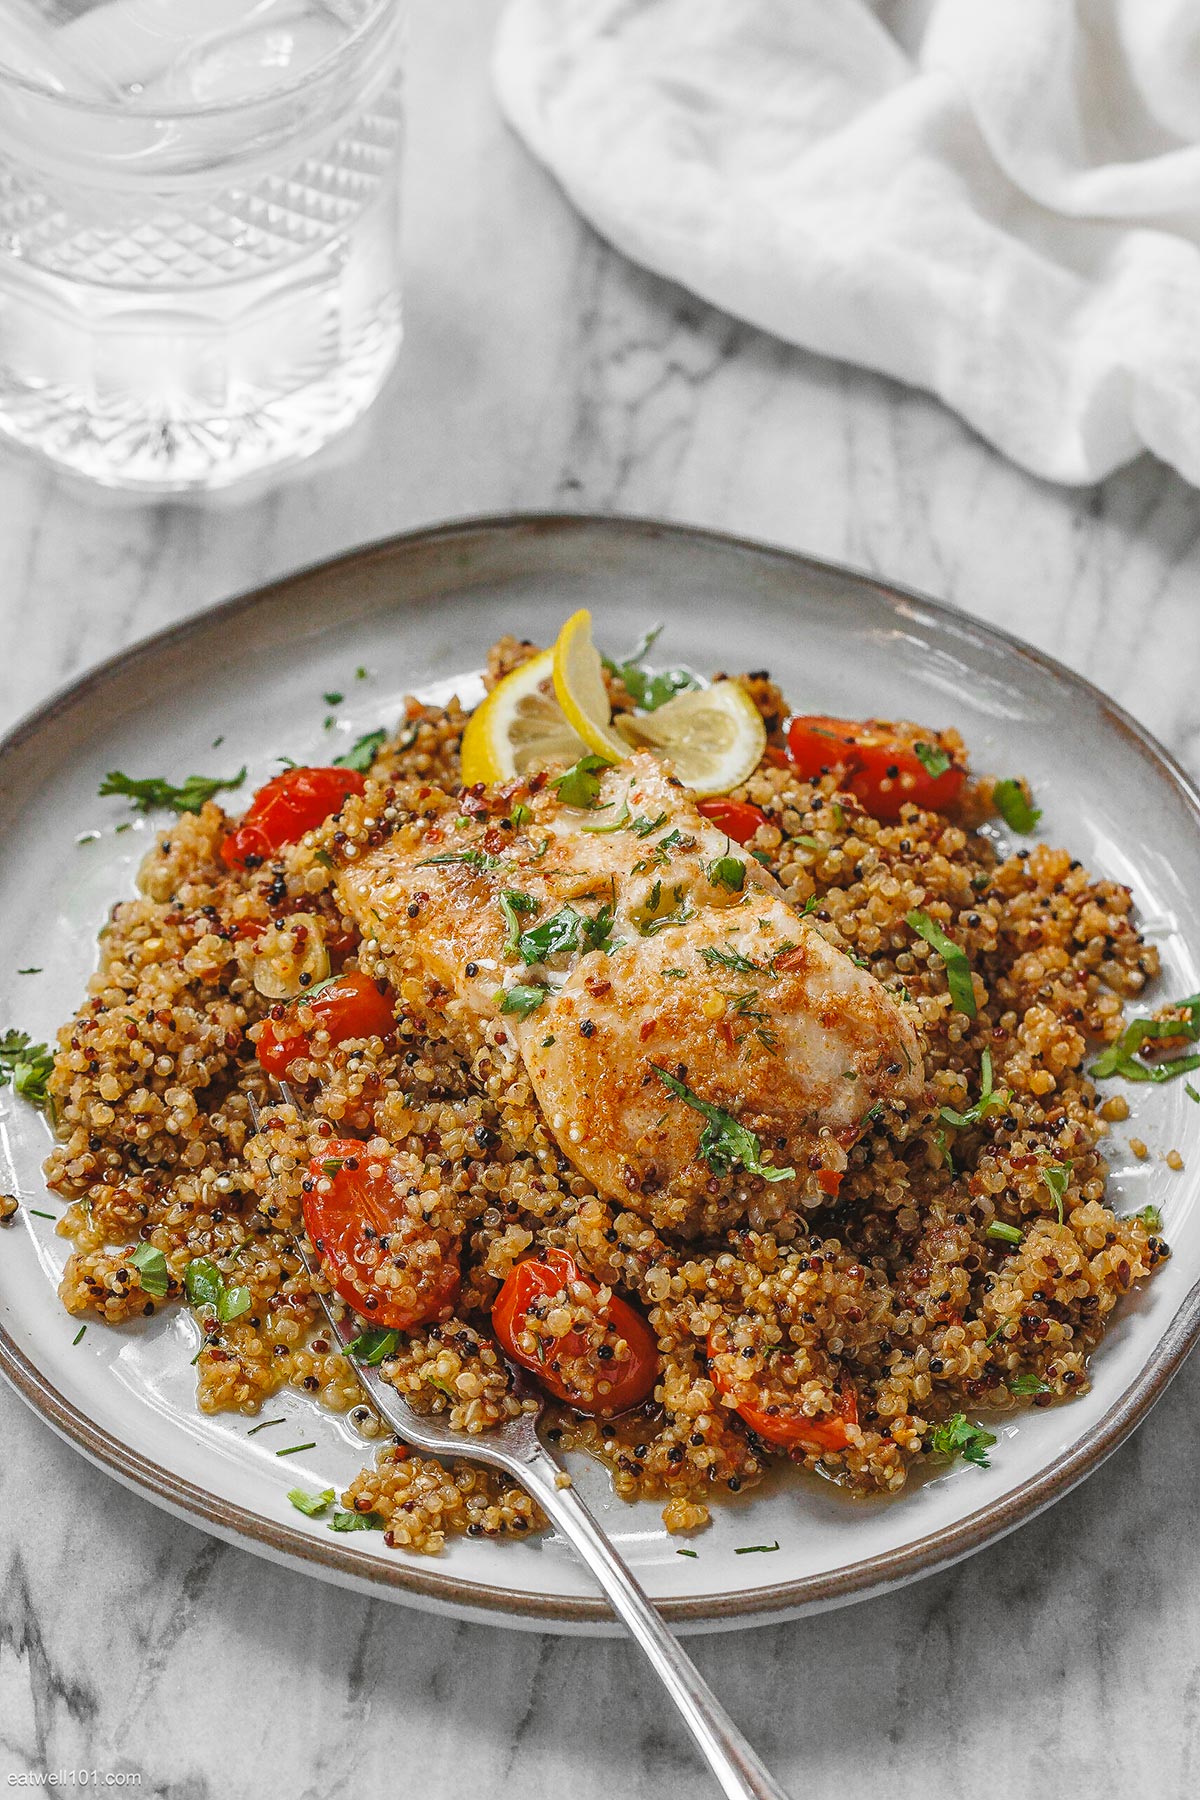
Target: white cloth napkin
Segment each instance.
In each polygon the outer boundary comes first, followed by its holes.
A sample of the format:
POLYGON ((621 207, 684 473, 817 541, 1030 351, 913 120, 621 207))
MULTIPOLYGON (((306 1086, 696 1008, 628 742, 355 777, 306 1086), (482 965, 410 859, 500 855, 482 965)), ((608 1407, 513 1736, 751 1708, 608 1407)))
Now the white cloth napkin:
POLYGON ((1039 475, 1067 483, 1094 482, 1147 447, 1200 486, 1200 7, 1195 0, 931 0, 877 0, 877 11, 863 0, 510 0, 498 37, 495 74, 506 114, 589 220, 626 254, 736 315, 810 349, 865 365, 934 392, 1007 455, 1039 475))

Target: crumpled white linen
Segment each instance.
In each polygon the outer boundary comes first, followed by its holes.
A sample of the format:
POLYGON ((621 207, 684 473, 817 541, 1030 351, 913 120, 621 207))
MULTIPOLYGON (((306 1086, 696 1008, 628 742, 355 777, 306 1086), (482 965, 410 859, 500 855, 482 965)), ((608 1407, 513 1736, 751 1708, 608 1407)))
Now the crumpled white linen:
POLYGON ((637 0, 510 0, 496 40, 495 81, 507 117, 593 225, 626 254, 731 313, 805 348, 867 366, 936 394, 1012 460, 1055 482, 1092 483, 1148 448, 1200 486, 1200 4, 1195 0, 931 0, 918 15, 892 0, 637 0))

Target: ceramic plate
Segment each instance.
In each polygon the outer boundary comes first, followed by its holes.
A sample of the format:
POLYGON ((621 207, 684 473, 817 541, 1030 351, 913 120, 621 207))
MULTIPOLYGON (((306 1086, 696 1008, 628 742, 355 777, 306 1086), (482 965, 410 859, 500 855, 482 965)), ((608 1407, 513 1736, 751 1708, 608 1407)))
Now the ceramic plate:
MULTIPOLYGON (((454 524, 364 550, 226 604, 111 661, 49 702, 0 746, 0 1018, 48 1039, 73 1009, 94 963, 96 929, 110 903, 127 893, 157 820, 114 832, 131 817, 121 801, 96 798, 108 769, 173 776, 250 767, 250 788, 278 769, 280 756, 326 760, 362 732, 396 721, 404 694, 476 697, 485 648, 504 631, 547 642, 572 608, 590 605, 600 643, 620 651, 662 619, 661 655, 704 670, 770 667, 795 705, 839 715, 901 715, 959 727, 979 769, 1028 774, 1045 813, 1041 835, 1067 844, 1097 872, 1134 886, 1144 925, 1163 952, 1163 996, 1200 989, 1200 803, 1179 768, 1141 728, 1081 679, 1010 638, 931 601, 795 555, 681 528, 633 521, 547 517, 454 524), (347 694, 333 730, 323 730, 328 689, 347 694)), ((27 1203, 0 1243, 0 1365, 32 1407, 87 1456, 159 1504, 247 1548, 362 1590, 502 1624, 605 1631, 607 1612, 563 1543, 456 1541, 434 1560, 389 1551, 368 1533, 341 1539, 289 1507, 286 1489, 342 1484, 369 1455, 347 1425, 294 1392, 270 1405, 290 1426, 250 1436, 245 1417, 201 1417, 193 1404, 196 1326, 177 1310, 118 1331, 93 1323, 81 1343, 54 1293, 67 1246, 29 1206, 58 1214, 39 1177, 49 1140, 40 1116, 0 1095, 0 1175, 27 1203), (316 1447, 281 1463, 271 1446, 310 1440, 316 1447)), ((1015 1528, 1098 1467, 1159 1397, 1200 1330, 1200 1209, 1193 1177, 1130 1156, 1123 1129, 1111 1143, 1117 1210, 1160 1204, 1175 1256, 1123 1309, 1094 1359, 1094 1388, 1080 1401, 1004 1421, 989 1470, 961 1465, 893 1500, 851 1501, 816 1478, 792 1477, 718 1510, 693 1559, 679 1557, 654 1505, 615 1502, 598 1465, 577 1470, 582 1488, 664 1612, 682 1629, 751 1624, 861 1597, 942 1567, 1015 1528), (779 1541, 777 1553, 739 1557, 737 1547, 779 1541)), ((1138 1136, 1200 1168, 1200 1112, 1177 1083, 1156 1091, 1129 1089, 1138 1136)))

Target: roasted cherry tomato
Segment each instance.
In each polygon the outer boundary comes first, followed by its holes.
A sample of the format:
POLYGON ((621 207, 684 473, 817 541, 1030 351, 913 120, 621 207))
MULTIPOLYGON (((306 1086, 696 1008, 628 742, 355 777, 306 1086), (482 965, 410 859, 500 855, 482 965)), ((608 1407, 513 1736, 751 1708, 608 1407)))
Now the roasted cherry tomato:
POLYGON ((450 1317, 461 1283, 457 1245, 444 1245, 387 1163, 367 1157, 363 1143, 352 1139, 330 1139, 320 1156, 311 1161, 302 1204, 306 1230, 321 1258, 324 1272, 343 1299, 357 1312, 377 1325, 404 1330, 450 1317))
POLYGON ((953 763, 939 774, 932 774, 916 751, 919 745, 934 759, 942 754, 935 735, 900 737, 894 726, 874 721, 856 722, 821 716, 797 716, 788 726, 788 757, 801 778, 814 779, 827 769, 843 770, 845 788, 857 798, 868 813, 882 821, 897 821, 902 803, 911 801, 927 809, 944 810, 958 800, 965 778, 965 769, 953 763))
POLYGON ((601 1417, 625 1411, 649 1397, 657 1377, 659 1358, 655 1339, 644 1318, 627 1302, 615 1294, 596 1315, 596 1337, 574 1328, 561 1338, 537 1337, 538 1350, 521 1344, 530 1328, 530 1319, 544 1319, 568 1284, 581 1283, 594 1294, 598 1285, 582 1275, 574 1259, 560 1249, 550 1248, 519 1263, 506 1280, 493 1306, 492 1323, 500 1344, 510 1358, 533 1372, 545 1387, 579 1411, 601 1417), (613 1340, 623 1339, 629 1352, 619 1360, 613 1354, 613 1340), (603 1393, 597 1391, 600 1382, 607 1384, 603 1393))
MULTIPOLYGON (((349 1039, 388 1035, 395 1026, 394 996, 361 971, 351 971, 322 987, 306 1001, 321 1026, 334 1044, 349 1039)), ((269 1074, 285 1078, 293 1061, 307 1053, 310 1039, 296 1026, 293 1007, 279 1020, 267 1018, 255 1046, 260 1066, 269 1074)))
POLYGON ((765 813, 752 803, 721 797, 698 800, 697 811, 712 822, 730 838, 743 846, 752 839, 759 827, 767 822, 765 813))
POLYGON ((719 1394, 728 1395, 743 1385, 754 1388, 756 1396, 738 1402, 736 1409, 739 1415, 763 1441, 788 1451, 795 1448, 818 1453, 841 1450, 850 1442, 847 1426, 858 1424, 857 1399, 853 1386, 846 1381, 840 1386, 836 1413, 815 1419, 798 1411, 787 1389, 780 1387, 773 1390, 756 1381, 743 1383, 733 1381, 722 1365, 725 1343, 723 1332, 716 1328, 709 1336, 707 1348, 710 1375, 719 1394))
POLYGON ((348 795, 362 793, 366 784, 363 775, 354 770, 335 767, 299 767, 286 769, 258 790, 240 824, 222 842, 220 854, 228 868, 254 866, 248 859, 266 860, 284 846, 296 842, 340 809, 348 795))

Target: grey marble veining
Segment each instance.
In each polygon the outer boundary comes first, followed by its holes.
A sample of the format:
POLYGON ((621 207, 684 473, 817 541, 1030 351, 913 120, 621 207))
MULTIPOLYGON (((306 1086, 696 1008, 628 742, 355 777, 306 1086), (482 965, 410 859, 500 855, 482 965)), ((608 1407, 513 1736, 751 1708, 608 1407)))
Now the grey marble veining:
MULTIPOLYGON (((203 504, 137 504, 66 485, 37 467, 0 459, 0 718, 5 724, 93 660, 226 594, 361 541, 441 517, 524 507, 655 513, 772 539, 928 589, 1026 636, 1099 681, 1200 772, 1200 496, 1147 459, 1089 491, 1054 490, 1007 466, 929 398, 773 343, 623 262, 594 239, 497 120, 485 68, 494 9, 484 0, 442 0, 417 14, 408 195, 408 344, 385 398, 353 437, 273 491, 203 504)), ((162 1800, 322 1800, 342 1794, 661 1800, 710 1792, 668 1710, 624 1645, 498 1633, 367 1601, 278 1569, 169 1519, 92 1469, 0 1387, 0 1778, 61 1769, 133 1769, 162 1800)), ((798 1796, 888 1794, 898 1800, 1192 1796, 1200 1787, 1200 1516, 1195 1504, 1200 1363, 1191 1364, 1140 1433, 1083 1489, 1008 1540, 950 1573, 862 1606, 759 1632, 694 1640, 698 1660, 767 1759, 798 1796)))

